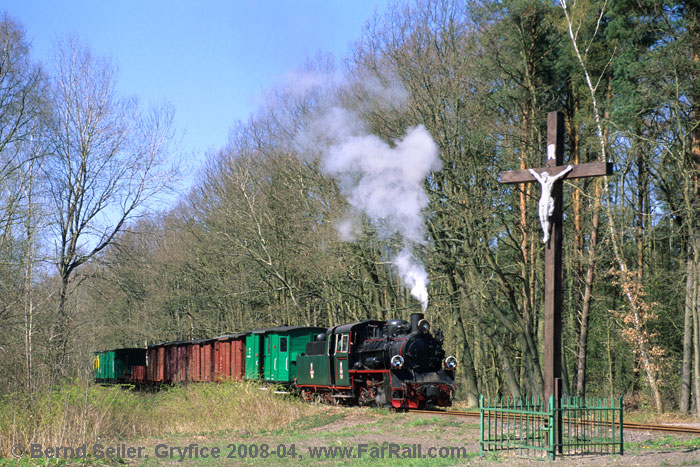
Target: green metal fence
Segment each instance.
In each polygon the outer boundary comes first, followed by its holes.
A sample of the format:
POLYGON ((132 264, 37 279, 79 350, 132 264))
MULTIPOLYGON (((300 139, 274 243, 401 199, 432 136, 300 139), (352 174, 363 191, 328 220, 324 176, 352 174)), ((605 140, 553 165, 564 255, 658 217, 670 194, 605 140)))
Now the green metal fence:
POLYGON ((566 397, 561 399, 558 408, 552 396, 546 403, 540 398, 513 399, 509 398, 495 398, 485 399, 482 394, 480 398, 480 454, 491 451, 511 451, 518 455, 537 457, 547 456, 552 460, 558 455, 624 453, 622 397, 615 399, 566 397))

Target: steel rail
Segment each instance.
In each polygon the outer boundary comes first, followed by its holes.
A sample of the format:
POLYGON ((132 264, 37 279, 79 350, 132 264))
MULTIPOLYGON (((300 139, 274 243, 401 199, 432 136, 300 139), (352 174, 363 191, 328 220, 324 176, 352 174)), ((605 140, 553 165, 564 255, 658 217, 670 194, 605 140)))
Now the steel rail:
MULTIPOLYGON (((630 422, 623 422, 623 430, 646 431, 653 431, 673 433, 680 433, 700 435, 700 428, 678 425, 646 424, 630 422)), ((476 411, 441 410, 432 410, 408 409, 409 412, 448 416, 470 417, 477 418, 480 416, 480 412, 476 411)), ((603 424, 610 425, 610 423, 598 422, 594 424, 603 424)), ((619 423, 615 423, 614 426, 619 426, 619 423)), ((517 417, 513 416, 514 420, 517 417)))

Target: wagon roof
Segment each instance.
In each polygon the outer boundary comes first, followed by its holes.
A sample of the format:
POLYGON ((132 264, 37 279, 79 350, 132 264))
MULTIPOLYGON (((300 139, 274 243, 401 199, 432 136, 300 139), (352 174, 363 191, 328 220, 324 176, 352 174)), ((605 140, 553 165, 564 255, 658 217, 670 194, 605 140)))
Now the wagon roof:
POLYGON ((241 338, 247 335, 245 334, 247 333, 236 333, 232 334, 225 334, 208 340, 217 340, 236 339, 241 338))
POLYGON ((188 341, 185 342, 187 343, 194 344, 198 344, 206 342, 210 342, 214 340, 216 340, 216 338, 201 338, 203 339, 199 339, 188 341))
POLYGON ((284 325, 276 327, 265 330, 268 332, 286 332, 303 329, 304 330, 310 330, 315 332, 318 331, 324 331, 324 332, 328 329, 324 327, 312 326, 293 326, 284 325))
POLYGON ((247 334, 265 334, 271 332, 276 333, 283 332, 287 332, 302 329, 312 330, 315 332, 324 332, 328 329, 324 327, 312 326, 296 326, 282 325, 276 327, 254 330, 248 332, 247 334))
POLYGON ((175 341, 159 343, 148 345, 147 348, 159 347, 163 347, 176 345, 180 345, 190 343, 193 341, 182 340, 178 340, 180 341, 175 341))
POLYGON ((129 347, 127 348, 119 348, 111 349, 96 351, 94 352, 95 354, 100 353, 112 352, 121 351, 138 351, 145 350, 144 348, 140 347, 129 347))

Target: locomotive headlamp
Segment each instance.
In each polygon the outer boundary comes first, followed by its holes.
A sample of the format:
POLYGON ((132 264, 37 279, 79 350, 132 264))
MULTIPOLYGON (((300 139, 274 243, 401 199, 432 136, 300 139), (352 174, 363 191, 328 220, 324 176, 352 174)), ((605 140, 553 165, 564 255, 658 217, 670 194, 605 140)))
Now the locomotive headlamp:
POLYGON ((457 360, 455 356, 449 356, 445 358, 444 363, 444 367, 448 370, 453 370, 456 368, 457 364, 457 360))
POLYGON ((403 367, 404 363, 404 358, 400 355, 395 355, 391 358, 390 362, 393 370, 394 369, 400 369, 403 367))
POLYGON ((423 319, 421 319, 418 323, 417 327, 420 332, 425 334, 429 333, 430 329, 430 324, 427 320, 423 319))

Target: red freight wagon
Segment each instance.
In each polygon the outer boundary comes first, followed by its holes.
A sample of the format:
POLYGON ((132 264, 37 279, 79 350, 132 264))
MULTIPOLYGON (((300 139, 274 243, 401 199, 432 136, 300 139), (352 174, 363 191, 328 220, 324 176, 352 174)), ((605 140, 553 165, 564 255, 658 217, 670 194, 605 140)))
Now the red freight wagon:
POLYGON ((188 342, 181 341, 164 344, 166 361, 165 368, 165 375, 164 382, 173 383, 181 383, 186 381, 187 373, 187 350, 188 342))
POLYGON ((174 382, 174 377, 177 371, 177 347, 175 343, 168 343, 164 345, 165 351, 164 382, 169 383, 174 382))
POLYGON ((185 342, 177 345, 177 370, 174 381, 181 383, 187 381, 188 371, 188 351, 189 343, 185 342))
POLYGON ((207 340, 201 344, 200 351, 200 375, 201 381, 212 381, 214 373, 214 340, 207 340))
POLYGON ((245 372, 245 334, 230 334, 215 338, 214 345, 215 380, 220 381, 231 378, 236 379, 243 379, 245 372))
POLYGON ((146 365, 139 365, 137 366, 131 366, 130 382, 136 384, 141 384, 146 382, 146 365))
POLYGON ((155 344, 153 345, 149 345, 147 349, 147 378, 148 382, 160 383, 165 382, 165 361, 166 363, 165 354, 165 344, 155 344))
POLYGON ((146 375, 147 381, 152 382, 156 381, 157 354, 157 347, 151 345, 147 347, 147 371, 146 375))
POLYGON ((190 341, 187 350, 188 372, 187 381, 199 381, 200 369, 200 359, 199 355, 200 349, 200 341, 190 341))
POLYGON ((198 340, 190 341, 187 348, 188 352, 187 358, 188 362, 188 381, 211 381, 212 369, 212 352, 213 340, 209 339, 198 340))

